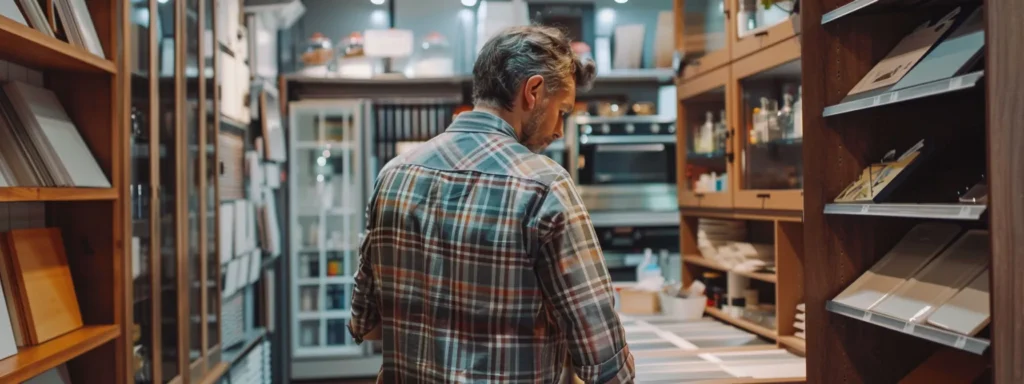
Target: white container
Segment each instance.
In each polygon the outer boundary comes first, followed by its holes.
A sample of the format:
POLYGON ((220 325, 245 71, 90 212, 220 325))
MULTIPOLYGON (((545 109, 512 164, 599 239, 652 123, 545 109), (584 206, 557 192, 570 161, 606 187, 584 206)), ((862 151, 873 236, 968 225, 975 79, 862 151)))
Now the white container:
POLYGON ((660 299, 663 314, 668 315, 680 320, 698 320, 703 317, 707 302, 707 298, 704 295, 685 298, 674 297, 663 293, 660 299))

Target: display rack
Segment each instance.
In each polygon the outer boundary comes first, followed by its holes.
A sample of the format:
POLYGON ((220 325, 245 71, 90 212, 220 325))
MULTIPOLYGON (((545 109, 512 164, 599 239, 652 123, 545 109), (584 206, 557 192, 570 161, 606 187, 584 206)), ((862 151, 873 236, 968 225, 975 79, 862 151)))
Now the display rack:
POLYGON ((749 279, 762 290, 771 290, 775 308, 776 330, 732 315, 710 306, 707 313, 722 321, 747 329, 775 342, 777 346, 802 354, 806 351, 804 340, 795 336, 796 306, 804 301, 803 205, 801 139, 791 137, 772 137, 770 141, 758 142, 750 131, 754 105, 762 96, 777 100, 781 110, 785 93, 797 96, 801 72, 799 19, 785 12, 788 6, 768 9, 753 1, 727 0, 720 9, 715 1, 676 1, 677 20, 683 21, 676 49, 686 54, 677 88, 679 104, 677 140, 681 149, 677 154, 684 285, 700 278, 705 271, 713 271, 749 279), (775 274, 733 271, 701 255, 697 247, 698 220, 702 218, 728 219, 750 221, 773 232, 775 274), (708 112, 712 112, 713 123, 725 125, 725 136, 715 132, 715 145, 708 149, 706 134, 699 138, 694 132, 705 123, 708 112), (769 183, 749 177, 773 172, 783 175, 796 174, 786 183, 769 183), (696 183, 713 177, 725 179, 719 184, 696 183))
POLYGON ((808 382, 946 382, 956 376, 958 382, 1016 383, 1023 380, 1015 354, 1024 351, 1024 342, 1014 325, 1022 321, 1022 306, 1011 298, 1020 296, 1019 238, 1024 231, 1019 195, 1023 187, 1019 176, 1024 164, 1015 154, 1022 145, 1021 126, 1022 110, 1007 98, 1024 91, 1024 81, 1018 74, 1022 56, 1015 42, 1024 37, 1024 31, 1011 15, 1024 12, 1020 2, 939 2, 819 0, 802 2, 802 55, 817 59, 804 62, 805 132, 804 158, 816 159, 805 168, 805 251, 814 257, 806 258, 806 316, 815 320, 807 325, 808 382), (975 336, 955 333, 842 305, 833 299, 880 260, 913 226, 932 220, 956 220, 965 228, 985 228, 991 235, 990 281, 990 323, 975 336), (984 25, 983 72, 976 66, 954 63, 962 72, 916 87, 851 97, 846 96, 908 33, 924 22, 946 14, 956 5, 980 6, 984 25), (987 200, 979 205, 957 204, 957 192, 941 196, 944 168, 911 180, 911 192, 902 196, 899 202, 928 204, 835 204, 836 196, 859 177, 862 171, 892 148, 905 148, 922 139, 956 143, 927 161, 977 168, 988 186, 987 200), (939 376, 925 374, 929 372, 947 372, 939 376), (899 107, 883 107, 899 102, 899 107))

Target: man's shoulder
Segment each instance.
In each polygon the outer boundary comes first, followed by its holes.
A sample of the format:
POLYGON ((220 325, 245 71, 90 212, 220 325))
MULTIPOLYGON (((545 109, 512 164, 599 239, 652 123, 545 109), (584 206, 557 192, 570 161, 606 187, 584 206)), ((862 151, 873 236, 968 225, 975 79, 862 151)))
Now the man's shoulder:
POLYGON ((533 153, 529 153, 520 156, 513 164, 514 173, 519 177, 532 180, 549 188, 555 187, 563 182, 571 179, 571 177, 561 164, 546 156, 533 153))

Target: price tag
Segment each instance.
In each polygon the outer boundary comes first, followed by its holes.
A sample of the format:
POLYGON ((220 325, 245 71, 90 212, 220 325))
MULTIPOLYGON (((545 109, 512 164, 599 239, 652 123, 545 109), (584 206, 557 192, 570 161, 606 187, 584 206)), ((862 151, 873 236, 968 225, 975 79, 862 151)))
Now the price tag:
POLYGON ((970 216, 970 207, 961 207, 959 215, 961 217, 966 218, 970 216))
POLYGON ((955 348, 963 349, 966 345, 967 340, 966 338, 962 336, 958 336, 954 344, 955 348))
POLYGON ((872 316, 871 312, 869 312, 865 311, 862 316, 862 320, 865 322, 870 322, 872 317, 872 316))
POLYGON ((866 204, 864 205, 862 205, 861 208, 860 213, 865 214, 866 214, 869 212, 870 206, 866 204))
POLYGON ((914 332, 915 328, 915 324, 911 322, 907 322, 904 327, 903 330, 904 333, 912 334, 914 332))
POLYGON ((891 94, 890 95, 890 102, 892 102, 893 103, 898 101, 899 97, 899 92, 895 92, 891 94))
POLYGON ((963 79, 962 77, 957 77, 953 79, 950 82, 949 90, 954 90, 958 89, 962 87, 963 79))
POLYGON ((872 105, 874 106, 878 106, 881 102, 881 97, 880 95, 878 96, 874 96, 873 99, 872 105))

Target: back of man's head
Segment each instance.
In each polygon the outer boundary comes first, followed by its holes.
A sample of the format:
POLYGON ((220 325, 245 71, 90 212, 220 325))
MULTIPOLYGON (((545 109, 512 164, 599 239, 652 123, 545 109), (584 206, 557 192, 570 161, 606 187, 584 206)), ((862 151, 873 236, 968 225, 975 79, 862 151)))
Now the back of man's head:
POLYGON ((473 70, 473 97, 475 105, 502 109, 512 111, 516 92, 525 80, 534 75, 541 75, 550 91, 573 86, 583 90, 589 88, 595 76, 595 66, 592 60, 582 61, 572 50, 569 40, 562 31, 556 28, 541 26, 511 27, 499 33, 485 44, 481 50, 473 70))

